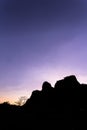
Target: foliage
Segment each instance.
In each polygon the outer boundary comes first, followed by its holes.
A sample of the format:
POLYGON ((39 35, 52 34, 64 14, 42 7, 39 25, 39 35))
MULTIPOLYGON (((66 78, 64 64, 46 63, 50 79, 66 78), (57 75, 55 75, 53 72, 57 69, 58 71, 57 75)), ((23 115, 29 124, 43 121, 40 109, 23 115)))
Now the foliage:
POLYGON ((25 104, 27 100, 27 97, 26 96, 21 96, 18 100, 18 101, 14 102, 17 104, 15 105, 21 106, 25 104))

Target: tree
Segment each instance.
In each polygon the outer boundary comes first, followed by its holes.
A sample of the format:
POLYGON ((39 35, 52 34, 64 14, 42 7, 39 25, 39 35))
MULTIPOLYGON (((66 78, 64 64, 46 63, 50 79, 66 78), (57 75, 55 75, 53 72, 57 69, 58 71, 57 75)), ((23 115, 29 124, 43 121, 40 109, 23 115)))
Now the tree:
POLYGON ((17 100, 19 101, 14 102, 19 106, 21 106, 25 104, 27 100, 27 97, 26 96, 22 96, 17 100))

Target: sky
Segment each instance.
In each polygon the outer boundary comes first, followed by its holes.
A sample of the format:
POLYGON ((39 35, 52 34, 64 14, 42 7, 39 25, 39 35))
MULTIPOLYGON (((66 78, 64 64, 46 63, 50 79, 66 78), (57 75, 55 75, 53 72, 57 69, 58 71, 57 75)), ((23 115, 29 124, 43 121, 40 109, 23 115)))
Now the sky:
POLYGON ((0 102, 8 101, 13 104, 19 97, 24 96, 30 97, 32 91, 37 89, 40 90, 43 82, 46 81, 50 82, 53 86, 57 80, 61 79, 66 76, 71 75, 76 75, 76 76, 80 83, 87 83, 87 0, 0 0, 0 102))

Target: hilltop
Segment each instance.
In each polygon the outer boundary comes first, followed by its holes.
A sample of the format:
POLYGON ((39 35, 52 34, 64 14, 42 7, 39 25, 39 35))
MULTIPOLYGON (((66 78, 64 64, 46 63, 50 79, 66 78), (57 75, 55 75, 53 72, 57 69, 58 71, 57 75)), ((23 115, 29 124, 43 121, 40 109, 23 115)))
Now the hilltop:
MULTIPOLYGON (((26 102, 23 106, 18 106, 2 103, 4 104, 0 104, 0 110, 1 122, 7 124, 9 125, 7 126, 13 125, 16 127, 23 128, 21 127, 30 128, 34 128, 35 126, 30 124, 36 124, 36 128, 40 129, 39 128, 39 126, 38 122, 43 125, 44 123, 44 128, 49 125, 52 126, 54 122, 56 127, 60 128, 60 124, 61 124, 65 124, 65 128, 69 129, 71 128, 76 129, 80 127, 80 129, 83 129, 83 125, 82 124, 83 120, 87 121, 87 85, 85 84, 80 84, 77 79, 74 75, 70 75, 72 76, 68 76, 63 79, 60 80, 55 83, 54 87, 50 86, 52 85, 46 81, 44 82, 42 86, 42 90, 36 90, 32 92, 31 96, 26 102), (49 123, 52 122, 52 124, 49 123), (69 125, 69 123, 70 124, 70 128, 69 125), (73 125, 71 125, 72 124, 73 122, 73 125), (67 124, 66 122, 67 120, 67 124), (57 125, 58 123, 58 127, 57 125), (76 128, 75 126, 76 124, 76 128)), ((60 129, 64 129, 64 126, 62 125, 60 129)))

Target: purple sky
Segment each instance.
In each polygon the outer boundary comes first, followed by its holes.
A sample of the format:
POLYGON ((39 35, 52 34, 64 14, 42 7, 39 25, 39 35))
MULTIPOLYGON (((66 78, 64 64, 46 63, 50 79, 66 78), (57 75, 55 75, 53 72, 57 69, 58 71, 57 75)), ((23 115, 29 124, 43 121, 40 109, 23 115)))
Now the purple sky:
POLYGON ((46 80, 52 83, 52 85, 58 80, 68 75, 75 74, 80 82, 87 83, 87 26, 87 0, 0 0, 0 102, 9 100, 11 102, 15 101, 21 96, 25 96, 29 97, 32 91, 36 89, 41 89, 42 82, 46 80))

